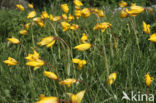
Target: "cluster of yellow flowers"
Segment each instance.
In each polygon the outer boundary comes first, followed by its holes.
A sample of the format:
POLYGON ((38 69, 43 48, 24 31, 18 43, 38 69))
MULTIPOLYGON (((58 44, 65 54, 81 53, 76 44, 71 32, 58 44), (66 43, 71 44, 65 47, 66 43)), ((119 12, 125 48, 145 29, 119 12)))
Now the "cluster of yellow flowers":
MULTIPOLYGON (((82 8, 83 4, 80 0, 74 0, 73 2, 75 6, 74 13, 74 15, 70 14, 69 11, 70 10, 67 4, 62 4, 61 7, 64 13, 60 16, 53 16, 52 14, 48 14, 45 10, 41 13, 40 17, 36 17, 37 13, 34 9, 34 8, 33 4, 28 4, 28 6, 32 11, 27 14, 27 20, 28 18, 31 22, 28 23, 23 25, 23 29, 19 31, 19 34, 24 35, 28 34, 28 32, 30 25, 32 25, 36 24, 41 27, 45 27, 45 22, 44 24, 45 19, 49 19, 51 21, 55 22, 60 21, 60 23, 62 27, 64 32, 70 29, 71 30, 76 30, 81 27, 77 24, 71 24, 71 21, 75 19, 79 19, 82 15, 83 18, 88 18, 91 14, 95 14, 98 18, 99 20, 99 17, 105 17, 103 10, 99 10, 96 8, 82 8)), ((27 60, 26 65, 34 67, 34 70, 36 70, 46 64, 47 63, 43 60, 42 60, 39 54, 36 50, 33 49, 33 54, 29 54, 24 58, 27 60)), ((44 71, 43 74, 50 79, 58 81, 60 85, 65 85, 69 87, 73 84, 74 84, 80 81, 79 80, 72 78, 68 78, 64 80, 60 81, 60 79, 54 72, 48 71, 44 71)), ((143 12, 146 9, 140 6, 136 6, 135 4, 132 4, 129 11, 126 7, 121 11, 120 17, 125 18, 131 16, 136 16, 143 12)), ((88 35, 85 33, 83 33, 81 39, 81 44, 78 45, 73 48, 75 49, 82 52, 83 51, 89 50, 89 49, 94 46, 88 42, 88 35)), ((42 38, 40 42, 37 43, 37 45, 44 46, 52 48, 58 38, 51 35, 46 37, 42 38)), ((81 103, 83 97, 85 93, 85 90, 78 92, 77 94, 67 93, 70 96, 72 103, 81 103)), ((46 97, 42 95, 41 94, 40 99, 37 103, 60 103, 61 99, 57 97, 46 97)), ((93 29, 94 30, 100 30, 104 33, 106 29, 111 27, 112 25, 111 23, 107 22, 103 22, 96 24, 93 29)), ((77 58, 72 58, 72 62, 78 65, 78 70, 82 70, 83 66, 87 64, 87 61, 83 59, 82 60, 77 58)), ((106 82, 108 85, 112 85, 115 81, 117 77, 117 72, 113 72, 107 77, 106 82)), ((2 61, 10 66, 12 66, 19 64, 18 63, 14 58, 10 57, 9 56, 7 60, 2 61)), ((148 73, 145 76, 145 82, 147 86, 148 87, 149 87, 153 79, 148 73)), ((145 23, 143 20, 143 30, 146 34, 150 34, 150 25, 145 23)), ((16 38, 12 37, 7 39, 13 44, 20 44, 22 45, 20 41, 16 38)), ((153 42, 156 42, 156 33, 155 33, 150 36, 149 40, 153 42)), ((125 7, 128 5, 126 2, 122 1, 119 3, 120 7, 125 7)), ((22 5, 18 4, 16 6, 19 10, 24 11, 25 11, 25 9, 22 5)))

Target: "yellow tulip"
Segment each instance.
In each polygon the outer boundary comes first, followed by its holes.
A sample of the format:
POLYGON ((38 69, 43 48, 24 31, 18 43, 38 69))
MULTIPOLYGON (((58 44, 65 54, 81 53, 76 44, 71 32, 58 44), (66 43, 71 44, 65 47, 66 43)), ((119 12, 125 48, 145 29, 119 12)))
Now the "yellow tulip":
POLYGON ((62 18, 65 20, 69 19, 68 18, 66 14, 62 14, 62 18))
POLYGON ((28 8, 33 9, 34 8, 33 4, 28 4, 28 8))
POLYGON ((111 85, 115 82, 117 75, 117 73, 115 72, 111 74, 110 74, 108 78, 107 79, 107 84, 111 85))
POLYGON ((28 13, 27 17, 28 19, 32 18, 36 16, 36 11, 32 11, 28 13))
POLYGON ((153 34, 152 34, 148 40, 153 41, 151 42, 156 42, 156 33, 155 33, 153 34))
POLYGON ((20 41, 17 39, 13 37, 12 38, 8 38, 9 42, 13 43, 14 44, 20 44, 20 41))
POLYGON ((16 4, 16 6, 19 10, 24 11, 26 9, 20 4, 16 4))
POLYGON ((85 33, 83 33, 81 39, 82 42, 86 42, 84 41, 88 40, 88 38, 85 33))
POLYGON ((44 19, 49 18, 49 16, 47 12, 45 11, 43 11, 41 15, 41 18, 44 19))
POLYGON ((47 36, 49 37, 42 38, 41 42, 38 42, 37 44, 42 46, 45 45, 47 46, 45 47, 52 47, 53 46, 55 42, 55 38, 52 36, 47 36))
POLYGON ((119 3, 120 8, 121 7, 126 7, 128 4, 126 2, 122 1, 119 3))
POLYGON ((77 19, 81 16, 81 10, 75 10, 74 13, 77 19))
POLYGON ((13 58, 9 57, 8 56, 8 60, 3 61, 4 63, 10 65, 8 66, 13 66, 19 63, 13 58))
POLYGON ((50 13, 49 18, 52 22, 53 20, 53 15, 51 14, 50 13))
POLYGON ((145 34, 150 34, 150 25, 149 24, 147 25, 143 20, 143 32, 147 33, 145 34))
POLYGON ((85 92, 85 90, 78 92, 77 94, 67 93, 70 97, 72 101, 72 103, 81 103, 82 100, 84 96, 85 92))
POLYGON ((58 78, 56 74, 52 72, 46 71, 45 70, 43 74, 49 78, 53 80, 58 80, 58 78))
POLYGON ((37 25, 41 26, 39 27, 44 27, 45 26, 43 22, 44 21, 40 21, 36 23, 38 24, 37 25))
POLYGON ((63 27, 63 31, 67 31, 70 26, 70 24, 66 22, 61 22, 61 26, 63 27))
POLYGON ((42 60, 38 59, 37 60, 29 61, 26 63, 26 65, 34 67, 34 70, 36 70, 40 67, 44 65, 46 63, 42 60))
POLYGON ((144 8, 140 6, 131 6, 129 11, 128 12, 129 16, 136 16, 144 11, 144 8))
POLYGON ((79 7, 84 5, 83 4, 80 0, 75 0, 73 1, 75 5, 79 7))
POLYGON ((48 97, 43 96, 41 97, 40 95, 40 100, 35 103, 59 103, 59 98, 57 97, 52 97, 54 96, 48 97))
POLYGON ((33 21, 37 23, 38 22, 40 22, 44 20, 40 17, 36 17, 32 19, 34 20, 33 21))
POLYGON ((96 24, 96 26, 92 29, 94 30, 101 29, 102 33, 103 32, 108 28, 111 27, 111 24, 107 22, 102 22, 104 23, 96 24))
POLYGON ((61 20, 62 18, 62 16, 56 16, 54 17, 53 18, 54 23, 55 22, 61 20))
POLYGON ((33 52, 35 53, 31 54, 27 54, 29 55, 26 57, 24 58, 30 61, 35 61, 39 59, 40 59, 39 53, 38 52, 34 50, 33 52))
POLYGON ((70 79, 66 79, 64 80, 59 82, 60 85, 67 85, 69 87, 73 84, 77 82, 77 81, 78 80, 74 79, 68 78, 70 79))
POLYGON ((91 44, 87 43, 83 43, 85 44, 81 44, 79 45, 74 47, 74 49, 76 49, 80 51, 84 51, 89 49, 90 47, 91 49, 91 44))
POLYGON ((72 62, 78 64, 78 69, 81 70, 84 64, 85 65, 86 64, 86 60, 74 59, 72 59, 72 62))
POLYGON ((71 30, 75 30, 79 28, 80 28, 80 26, 76 24, 72 24, 70 27, 71 30))
POLYGON ((104 10, 98 10, 97 15, 100 17, 104 17, 105 15, 103 11, 104 10))
POLYGON ((67 4, 61 4, 61 9, 66 13, 68 13, 69 9, 67 4))
POLYGON ((126 8, 123 10, 121 10, 120 15, 121 18, 125 18, 128 17, 128 9, 126 8))
POLYGON ((151 82, 155 79, 151 77, 150 76, 148 72, 145 76, 145 83, 148 88, 151 84, 151 82))
POLYGON ((73 20, 74 20, 74 16, 73 16, 70 14, 69 13, 68 20, 69 22, 73 20))
POLYGON ((91 15, 90 10, 87 8, 85 8, 81 10, 81 15, 86 18, 91 15))
POLYGON ((26 35, 27 34, 27 30, 25 30, 23 29, 18 32, 22 35, 26 35))

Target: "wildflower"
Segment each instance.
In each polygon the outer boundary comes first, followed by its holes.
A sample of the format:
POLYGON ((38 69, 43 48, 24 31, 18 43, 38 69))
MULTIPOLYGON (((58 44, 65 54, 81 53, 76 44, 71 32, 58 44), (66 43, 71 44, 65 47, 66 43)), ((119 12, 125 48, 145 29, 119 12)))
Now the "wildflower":
POLYGON ((39 22, 43 21, 41 17, 37 17, 33 18, 33 21, 37 23, 38 22, 39 22))
POLYGON ((34 50, 33 52, 35 53, 31 54, 27 54, 29 55, 26 57, 24 58, 30 61, 35 61, 39 59, 40 59, 39 53, 38 52, 34 50))
POLYGON ((81 103, 82 100, 84 96, 85 92, 85 90, 78 92, 77 94, 67 93, 70 97, 72 101, 72 103, 81 103))
POLYGON ((131 6, 129 11, 128 12, 129 16, 136 16, 144 11, 144 8, 140 6, 131 6))
POLYGON ((83 43, 85 44, 81 44, 79 45, 74 47, 74 49, 76 49, 80 51, 84 51, 89 49, 91 46, 91 44, 89 43, 83 43))
POLYGON ((30 11, 32 12, 28 13, 27 17, 28 19, 32 18, 36 16, 36 12, 34 11, 30 11))
POLYGON ((23 29, 18 32, 22 35, 26 35, 27 34, 27 30, 25 30, 23 29))
POLYGON ((156 42, 156 33, 155 33, 153 34, 152 34, 148 40, 153 41, 151 42, 156 42))
POLYGON ((126 8, 123 10, 121 10, 120 15, 121 18, 125 18, 128 17, 128 9, 126 8))
POLYGON ((40 21, 36 23, 41 27, 44 27, 44 25, 43 21, 40 21))
POLYGON ((51 14, 50 13, 49 18, 52 22, 53 20, 53 15, 51 14))
POLYGON ((45 11, 43 11, 41 15, 41 18, 44 19, 49 18, 49 16, 47 12, 45 11))
POLYGON ((117 75, 117 73, 115 72, 111 74, 110 74, 108 78, 107 79, 107 84, 112 85, 116 79, 117 75))
POLYGON ((73 84, 77 82, 77 81, 78 80, 74 79, 68 78, 70 79, 66 79, 64 80, 59 82, 60 85, 67 85, 69 87, 73 84))
POLYGON ((150 34, 150 25, 149 24, 147 25, 143 20, 143 32, 147 33, 145 34, 150 34))
POLYGON ((96 24, 97 25, 93 28, 94 30, 101 29, 102 33, 103 32, 108 28, 112 25, 111 24, 107 22, 102 22, 104 23, 96 24))
POLYGON ((62 18, 65 20, 69 19, 68 18, 66 14, 62 14, 62 18))
POLYGON ((49 96, 51 97, 46 97, 43 95, 41 95, 40 98, 40 100, 35 103, 59 103, 59 98, 57 97, 49 96))
POLYGON ((8 66, 13 66, 19 63, 13 58, 12 57, 8 57, 8 60, 3 61, 4 63, 10 65, 8 66))
POLYGON ((33 9, 34 8, 33 4, 30 4, 29 2, 28 7, 28 8, 33 9))
POLYGON ((22 5, 18 4, 16 4, 16 6, 19 10, 24 11, 25 9, 22 5))
POLYGON ((54 22, 61 20, 62 17, 60 16, 55 16, 54 18, 53 16, 53 21, 56 21, 54 22))
POLYGON ((69 13, 68 20, 69 21, 70 21, 74 20, 74 16, 73 16, 70 14, 69 13))
POLYGON ((119 4, 120 7, 126 7, 128 5, 125 1, 121 1, 119 4))
POLYGON ((63 31, 69 30, 68 29, 70 26, 70 24, 66 22, 61 22, 61 26, 63 27, 63 31))
POLYGON ((8 38, 9 42, 13 43, 14 44, 20 44, 20 41, 17 39, 13 37, 12 38, 8 38))
POLYGON ((85 65, 86 64, 86 60, 74 59, 72 59, 72 62, 78 64, 78 69, 81 70, 84 64, 85 65))
POLYGON ((49 37, 42 38, 42 40, 36 44, 43 46, 44 45, 46 45, 46 47, 52 47, 53 46, 55 42, 55 38, 52 36, 47 36, 49 37))
POLYGON ((58 78, 56 74, 52 72, 46 71, 45 70, 43 74, 49 78, 53 80, 58 80, 58 78))
POLYGON ((145 83, 147 87, 149 87, 151 83, 154 79, 152 76, 151 78, 148 72, 145 76, 145 83))
POLYGON ((86 40, 88 40, 88 38, 85 33, 83 33, 81 39, 81 41, 85 43, 86 40))
POLYGON ((98 10, 97 14, 98 14, 99 17, 104 17, 105 16, 103 10, 98 10))
POLYGON ((81 15, 86 18, 91 15, 90 10, 87 8, 85 8, 81 10, 81 15))
POLYGON ((62 4, 61 6, 62 10, 66 13, 68 13, 69 9, 67 4, 62 4))
POLYGON ((79 0, 75 0, 73 1, 75 5, 79 7, 83 5, 81 1, 79 0))
POLYGON ((28 23, 24 25, 25 29, 27 29, 28 30, 31 23, 28 23))
POLYGON ((81 10, 75 10, 74 13, 77 19, 81 16, 81 10))
POLYGON ((80 28, 80 26, 76 24, 72 24, 70 27, 71 30, 75 30, 79 28, 80 28))

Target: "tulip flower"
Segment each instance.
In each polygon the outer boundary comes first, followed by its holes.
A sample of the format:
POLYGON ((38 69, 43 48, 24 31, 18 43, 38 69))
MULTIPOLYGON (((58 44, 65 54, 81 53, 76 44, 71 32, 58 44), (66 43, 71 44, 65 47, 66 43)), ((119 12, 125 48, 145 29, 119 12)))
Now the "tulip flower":
POLYGON ((122 1, 119 3, 120 8, 121 7, 126 7, 128 4, 126 2, 122 1))
POLYGON ((45 70, 43 74, 47 77, 53 80, 58 80, 58 78, 56 74, 52 72, 46 71, 45 70))
POLYGON ((143 32, 147 33, 145 34, 150 34, 150 26, 151 25, 147 24, 143 21, 143 32))
POLYGON ((28 8, 33 9, 34 8, 33 4, 28 4, 28 8))
POLYGON ((46 97, 43 95, 41 95, 40 98, 40 100, 35 103, 59 103, 59 98, 57 97, 49 96, 51 97, 46 97))
POLYGON ((126 8, 123 10, 121 10, 120 15, 121 18, 125 18, 128 17, 128 9, 126 8))
POLYGON ((74 47, 74 49, 76 49, 80 51, 84 51, 89 49, 90 47, 91 49, 91 44, 89 43, 83 43, 85 44, 81 44, 74 47))
POLYGON ((85 18, 89 17, 91 14, 89 9, 87 8, 85 8, 81 10, 81 15, 85 18))
POLYGON ((16 6, 19 10, 24 11, 25 9, 22 5, 18 4, 16 4, 16 6))
POLYGON ((75 5, 79 7, 84 5, 83 4, 80 0, 75 0, 73 1, 75 5))
POLYGON ((80 28, 80 26, 76 24, 72 24, 70 27, 71 30, 78 30, 76 29, 80 28))
POLYGON ((128 12, 129 16, 136 16, 141 13, 145 10, 143 7, 139 6, 131 6, 129 11, 128 12))
POLYGON ((151 83, 154 79, 152 76, 151 78, 148 72, 145 76, 145 83, 148 88, 151 84, 151 83))
POLYGON ((12 57, 8 57, 8 60, 3 61, 4 63, 10 65, 8 66, 13 66, 19 63, 13 58, 12 57))
POLYGON ((41 18, 44 19, 49 18, 49 16, 47 12, 45 11, 43 11, 41 15, 41 18))
POLYGON ((69 13, 68 20, 69 22, 73 20, 74 20, 74 16, 73 16, 70 14, 69 13))
POLYGON ((75 10, 74 13, 77 19, 79 19, 79 18, 81 15, 81 10, 75 10))
POLYGON ((53 18, 54 23, 55 22, 61 20, 62 18, 62 16, 56 16, 54 17, 53 18))
POLYGON ((12 38, 8 38, 9 42, 11 42, 13 44, 19 44, 21 42, 19 40, 13 37, 12 38))
POLYGON ((106 82, 108 83, 106 84, 112 85, 116 79, 117 75, 117 73, 115 72, 111 74, 110 73, 109 77, 108 77, 106 82))
POLYGON ((64 80, 59 82, 60 85, 67 85, 69 87, 73 84, 77 82, 77 81, 78 80, 74 79, 68 78, 70 79, 66 79, 64 80))
POLYGON ((81 40, 84 44, 87 39, 88 41, 88 38, 85 33, 83 33, 81 39, 81 40))
POLYGON ((22 35, 26 35, 27 34, 27 30, 25 30, 23 29, 18 32, 22 35))
POLYGON ((70 24, 66 22, 61 22, 61 26, 63 27, 63 31, 67 31, 70 26, 70 24))
POLYGON ((78 64, 78 69, 81 70, 84 64, 85 65, 86 64, 86 60, 74 59, 72 59, 72 62, 78 64))
POLYGON ((65 13, 68 13, 69 9, 67 4, 63 4, 62 3, 61 8, 65 13))
POLYGON ((28 13, 27 18, 28 19, 32 18, 36 16, 36 11, 32 11, 28 13))
POLYGON ((104 17, 105 15, 103 11, 104 10, 98 10, 97 15, 100 17, 104 17))
POLYGON ((156 42, 156 33, 155 33, 153 34, 152 34, 148 40, 153 41, 151 42, 156 42))

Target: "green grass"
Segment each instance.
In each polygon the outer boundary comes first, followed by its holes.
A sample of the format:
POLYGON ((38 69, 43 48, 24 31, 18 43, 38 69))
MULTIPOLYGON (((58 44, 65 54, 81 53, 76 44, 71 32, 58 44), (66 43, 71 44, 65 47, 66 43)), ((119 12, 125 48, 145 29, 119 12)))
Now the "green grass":
MULTIPOLYGON (((149 35, 143 33, 142 28, 142 20, 152 25, 154 22, 152 15, 148 13, 143 13, 136 17, 131 19, 135 21, 136 27, 134 31, 132 21, 128 18, 122 19, 119 15, 119 11, 113 14, 112 10, 105 10, 106 16, 105 18, 100 18, 101 22, 110 22, 112 25, 112 31, 109 29, 102 33, 102 32, 98 30, 94 31, 93 28, 96 24, 97 20, 96 16, 92 15, 86 19, 82 18, 72 21, 72 23, 80 24, 80 29, 73 31, 69 30, 63 33, 60 23, 56 23, 52 22, 58 34, 67 44, 69 48, 61 41, 57 41, 51 49, 44 46, 42 47, 38 46, 37 44, 43 37, 51 35, 56 36, 53 27, 48 23, 51 21, 47 21, 45 28, 41 28, 36 25, 30 27, 28 34, 24 36, 22 36, 18 33, 22 28, 21 24, 26 23, 32 21, 26 19, 26 13, 15 10, 0 10, 0 52, 0 79, 0 103, 34 103, 39 100, 40 94, 45 94, 45 96, 56 96, 62 99, 69 99, 65 93, 69 92, 76 93, 82 90, 86 89, 86 92, 82 102, 87 103, 132 103, 128 101, 121 101, 122 95, 123 97, 122 90, 130 94, 130 91, 146 93, 146 86, 144 80, 144 75, 149 72, 151 76, 156 78, 156 61, 156 44, 148 41, 149 35), (49 63, 54 67, 56 71, 55 72, 53 68, 49 68, 45 65, 37 70, 33 72, 33 68, 25 65, 26 61, 23 57, 26 57, 28 53, 32 53, 34 51, 30 48, 32 47, 37 51, 38 51, 42 59, 49 63), (51 80, 43 75, 43 71, 49 69, 57 74, 61 80, 68 78, 75 78, 84 81, 72 85, 70 88, 60 85, 59 85, 58 81, 51 80), (82 52, 77 51, 72 48, 81 43, 80 39, 83 32, 87 32, 89 38, 88 42, 97 46, 92 46, 89 50, 82 52), (77 68, 77 65, 72 63, 72 58, 86 59, 87 64, 83 66, 82 70, 80 72, 77 68), (113 85, 109 86, 105 83, 109 73, 117 72, 117 78, 113 85), (13 36, 19 38, 19 39, 26 49, 26 53, 21 45, 15 45, 8 43, 7 38, 13 36), (15 66, 9 66, 3 63, 9 56, 14 58, 20 63, 15 66), (135 35, 135 31, 138 38, 138 45, 135 35), (117 100, 113 99, 115 94, 117 96, 117 100), (113 47, 116 43, 117 48, 113 47), (125 24, 129 24, 129 28, 125 24), (32 40, 32 33, 34 37, 32 40)), ((149 93, 156 95, 156 83, 154 80, 149 88, 149 93)), ((55 8, 46 10, 54 15, 61 15, 62 10, 55 8)), ((155 32, 152 28, 151 34, 155 32)))

